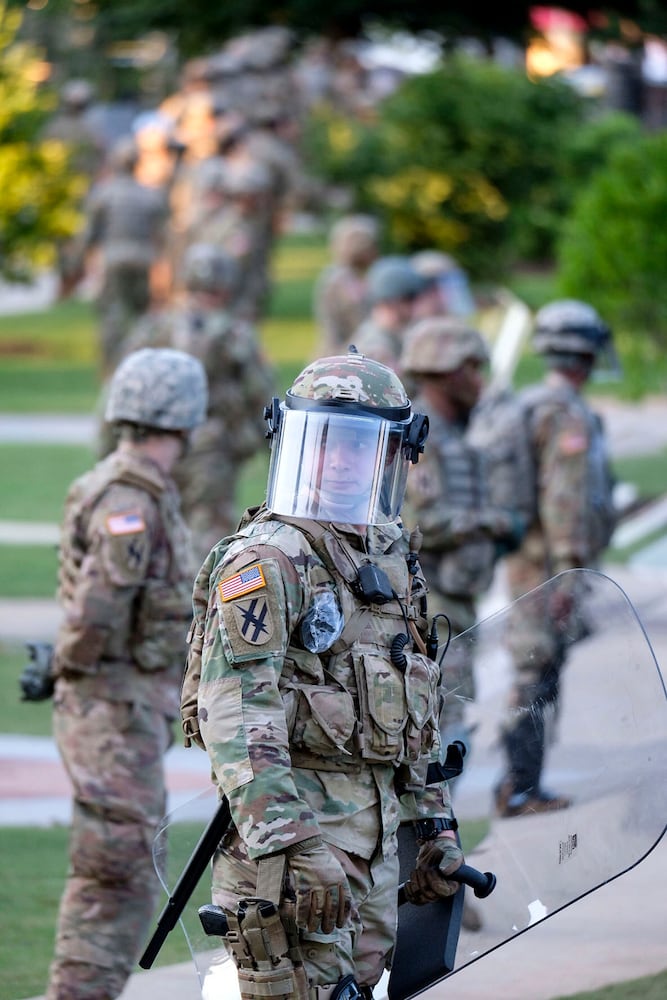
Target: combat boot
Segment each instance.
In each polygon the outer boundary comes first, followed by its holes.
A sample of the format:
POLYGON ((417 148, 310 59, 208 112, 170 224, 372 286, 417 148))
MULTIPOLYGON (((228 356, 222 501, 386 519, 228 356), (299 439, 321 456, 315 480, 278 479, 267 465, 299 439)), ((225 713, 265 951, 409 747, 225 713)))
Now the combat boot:
POLYGON ((568 808, 572 800, 564 796, 555 795, 539 789, 535 792, 529 792, 519 793, 515 792, 510 782, 506 780, 497 787, 494 792, 496 815, 502 818, 525 816, 541 813, 550 812, 568 808))

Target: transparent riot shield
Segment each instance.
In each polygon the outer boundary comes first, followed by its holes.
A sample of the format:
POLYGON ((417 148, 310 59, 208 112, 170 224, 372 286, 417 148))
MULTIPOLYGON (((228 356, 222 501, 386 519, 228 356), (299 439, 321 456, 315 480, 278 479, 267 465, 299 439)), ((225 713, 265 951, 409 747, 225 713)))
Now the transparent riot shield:
MULTIPOLYGON (((667 695, 656 657, 635 610, 622 589, 612 579, 594 571, 576 570, 561 575, 452 640, 444 656, 462 668, 472 660, 476 684, 474 701, 466 677, 456 683, 456 670, 448 672, 449 698, 463 699, 463 730, 470 734, 463 773, 450 782, 467 865, 495 876, 495 888, 478 900, 469 887, 462 887, 448 904, 400 905, 397 943, 392 969, 374 989, 375 1000, 407 1000, 638 865, 662 839, 667 819, 667 695), (530 733, 544 741, 540 788, 557 793, 568 805, 552 810, 534 805, 510 815, 499 815, 496 789, 504 776, 504 733, 528 714, 534 725, 527 727, 526 754, 532 766, 535 752, 530 733), (531 677, 536 689, 528 710, 516 701, 516 683, 531 677), (482 924, 474 930, 466 926, 463 896, 477 909, 482 924)), ((179 920, 196 967, 204 1000, 236 1000, 240 996, 233 963, 222 938, 205 934, 198 916, 198 907, 210 901, 210 876, 207 869, 179 920)), ((155 842, 155 863, 167 895, 172 893, 208 819, 217 811, 214 789, 170 814, 155 842)), ((408 880, 418 848, 404 836, 400 880, 408 880)))
MULTIPOLYGON (((192 957, 202 997, 206 1000, 241 1000, 235 967, 221 938, 207 936, 204 932, 198 914, 199 908, 211 901, 210 875, 205 872, 179 916, 178 923, 192 957)), ((190 860, 203 830, 218 808, 216 789, 213 785, 166 816, 154 840, 153 849, 154 865, 163 888, 170 900, 178 883, 190 860)))
MULTIPOLYGON (((462 672, 457 683, 456 668, 448 673, 450 699, 471 688, 463 673, 472 661, 476 685, 475 701, 465 701, 462 730, 471 734, 463 774, 450 782, 467 864, 496 875, 496 889, 485 898, 476 901, 469 888, 460 890, 473 905, 480 925, 474 929, 465 926, 445 927, 447 920, 433 920, 436 905, 401 907, 395 962, 389 985, 389 1000, 406 1000, 637 865, 661 841, 667 820, 667 703, 664 683, 652 648, 635 611, 622 589, 608 577, 594 571, 574 570, 560 575, 453 640, 445 654, 462 672), (538 774, 539 784, 532 794, 508 796, 505 778, 510 764, 519 777, 538 774)), ((402 860, 401 878, 409 878, 410 862, 402 860)))

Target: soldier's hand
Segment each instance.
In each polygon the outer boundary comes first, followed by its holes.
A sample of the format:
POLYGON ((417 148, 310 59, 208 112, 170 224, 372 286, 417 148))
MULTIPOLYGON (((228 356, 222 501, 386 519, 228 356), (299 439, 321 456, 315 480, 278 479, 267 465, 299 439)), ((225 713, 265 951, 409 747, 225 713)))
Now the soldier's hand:
POLYGON ((320 930, 324 933, 330 933, 337 927, 343 927, 349 920, 352 904, 351 892, 345 871, 330 849, 318 837, 309 839, 288 852, 288 879, 295 896, 296 910, 296 922, 299 928, 313 932, 320 930))
POLYGON ((465 862, 463 853, 454 838, 443 837, 429 841, 422 845, 417 857, 416 867, 405 884, 404 889, 407 900, 415 905, 422 905, 455 894, 460 887, 459 883, 446 878, 458 869, 465 862))

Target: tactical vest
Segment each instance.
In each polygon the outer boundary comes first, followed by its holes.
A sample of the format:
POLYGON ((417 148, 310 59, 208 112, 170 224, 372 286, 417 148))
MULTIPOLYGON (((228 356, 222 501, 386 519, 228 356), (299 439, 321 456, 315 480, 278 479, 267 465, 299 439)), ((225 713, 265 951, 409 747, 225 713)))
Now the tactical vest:
POLYGON ((243 522, 239 531, 211 554, 195 585, 195 616, 188 638, 190 645, 182 695, 182 717, 186 746, 193 740, 202 746, 197 719, 197 697, 204 637, 208 580, 223 555, 240 539, 252 537, 252 544, 280 547, 278 535, 283 524, 294 526, 307 540, 316 558, 309 560, 308 574, 311 587, 335 588, 344 621, 343 631, 325 652, 316 654, 303 647, 297 628, 289 638, 279 682, 290 738, 290 753, 295 767, 353 773, 369 762, 402 765, 401 781, 405 788, 422 788, 427 762, 439 758, 439 666, 422 653, 411 650, 407 633, 425 627, 422 611, 423 583, 418 577, 412 589, 404 548, 370 556, 354 548, 333 525, 278 516, 262 509, 243 522), (358 587, 358 568, 370 561, 385 573, 399 599, 372 605, 362 600, 358 587))
MULTIPOLYGON (((460 511, 464 520, 469 512, 486 510, 492 505, 487 475, 486 460, 480 450, 471 446, 464 437, 451 433, 432 440, 432 446, 437 450, 444 497, 452 511, 454 529, 456 511, 460 511)), ((444 594, 459 598, 470 599, 484 592, 491 585, 495 559, 494 542, 479 531, 479 537, 465 541, 451 551, 435 553, 424 551, 420 558, 425 573, 432 586, 444 594)))
MULTIPOLYGON (((190 618, 191 600, 191 575, 186 571, 190 561, 189 539, 172 492, 166 489, 164 480, 135 458, 114 453, 79 480, 68 497, 63 528, 64 544, 59 571, 59 595, 65 610, 65 622, 61 629, 58 643, 66 645, 68 640, 67 607, 74 601, 78 577, 88 547, 87 532, 93 510, 111 485, 120 483, 136 487, 150 494, 159 506, 161 527, 164 532, 166 564, 155 577, 149 575, 139 587, 132 613, 132 621, 125 627, 111 627, 99 660, 91 671, 82 666, 76 673, 89 673, 98 678, 104 675, 118 676, 119 665, 138 667, 140 673, 166 672, 177 682, 182 672, 185 635, 190 618)), ((155 681, 147 680, 149 684, 155 687, 155 681)))

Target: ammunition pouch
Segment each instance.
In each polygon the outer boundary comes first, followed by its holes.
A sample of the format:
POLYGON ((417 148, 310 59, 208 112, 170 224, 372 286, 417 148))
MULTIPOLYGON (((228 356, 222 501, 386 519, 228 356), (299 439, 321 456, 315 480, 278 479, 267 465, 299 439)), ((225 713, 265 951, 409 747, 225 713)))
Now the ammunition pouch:
POLYGON ((199 912, 206 933, 221 933, 232 952, 237 969, 242 1000, 258 1000, 263 997, 275 1000, 310 1000, 308 981, 303 965, 298 957, 296 941, 291 946, 277 907, 272 901, 254 897, 240 900, 236 913, 216 907, 206 906, 199 912), (217 925, 212 917, 212 910, 219 910, 219 919, 217 925))

